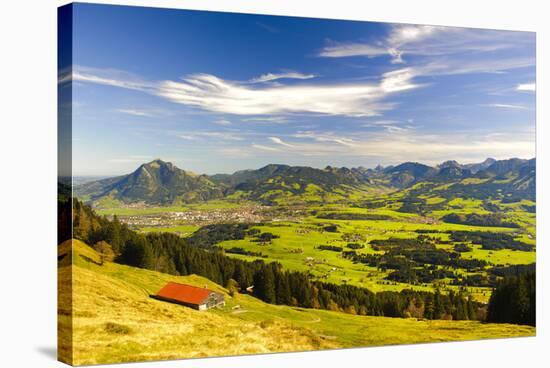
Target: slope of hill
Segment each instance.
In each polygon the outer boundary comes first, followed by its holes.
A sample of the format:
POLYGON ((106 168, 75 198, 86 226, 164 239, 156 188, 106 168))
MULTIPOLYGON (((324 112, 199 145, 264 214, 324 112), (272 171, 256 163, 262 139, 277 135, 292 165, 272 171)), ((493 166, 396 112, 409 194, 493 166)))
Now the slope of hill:
POLYGON ((257 170, 239 171, 232 175, 224 176, 213 176, 232 187, 226 192, 230 195, 236 193, 245 193, 247 198, 269 203, 288 198, 296 198, 308 201, 330 200, 331 198, 344 198, 354 191, 368 190, 375 189, 370 183, 368 179, 363 178, 361 174, 348 168, 334 168, 329 166, 324 169, 298 166, 276 165, 271 164, 257 170))
POLYGON ((230 297, 225 289, 203 278, 196 276, 174 276, 107 262, 101 266, 98 254, 84 243, 74 240, 65 242, 59 246, 59 276, 61 296, 59 311, 60 330, 59 337, 66 340, 64 347, 72 346, 72 350, 65 349, 59 352, 61 360, 77 365, 244 354, 397 344, 402 344, 535 335, 535 329, 531 327, 505 324, 487 324, 470 321, 433 321, 379 317, 357 316, 343 313, 266 304, 255 298, 241 294, 230 297), (157 292, 168 280, 207 287, 226 294, 227 306, 221 309, 202 312, 152 299, 148 296, 157 292), (69 341, 67 333, 70 329, 71 317, 74 335, 69 341), (67 293, 73 287, 72 312, 69 308, 71 300, 67 293))
POLYGON ((107 197, 129 203, 142 201, 151 204, 172 204, 180 202, 187 203, 219 198, 223 197, 222 188, 214 183, 205 175, 199 175, 179 169, 171 163, 159 160, 154 161, 141 165, 137 170, 130 174, 113 178, 109 178, 84 184, 75 188, 78 196, 89 196, 90 200, 95 200, 107 197))

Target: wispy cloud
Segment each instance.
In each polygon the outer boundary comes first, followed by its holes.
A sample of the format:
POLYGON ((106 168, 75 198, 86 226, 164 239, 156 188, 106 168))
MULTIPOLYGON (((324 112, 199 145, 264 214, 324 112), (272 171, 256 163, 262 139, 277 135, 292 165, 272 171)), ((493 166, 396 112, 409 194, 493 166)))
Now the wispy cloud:
POLYGON ((360 126, 364 127, 367 127, 384 126, 399 124, 399 122, 395 120, 377 120, 373 121, 370 121, 365 123, 360 126))
POLYGON ((302 80, 311 79, 317 77, 313 74, 304 74, 297 72, 286 72, 284 73, 270 73, 264 74, 259 77, 251 79, 250 82, 253 83, 259 83, 272 81, 280 79, 297 79, 302 80))
POLYGON ((319 54, 319 56, 336 58, 358 56, 374 57, 385 56, 390 56, 392 63, 396 64, 405 62, 402 57, 404 53, 424 54, 428 53, 432 54, 436 52, 436 48, 432 46, 430 50, 421 50, 417 49, 411 52, 410 46, 415 45, 424 40, 440 32, 444 32, 449 29, 444 27, 440 27, 421 25, 394 25, 385 39, 379 40, 373 44, 365 43, 334 43, 324 48, 319 54))
POLYGON ((519 91, 535 92, 536 90, 536 84, 535 82, 532 82, 528 83, 519 84, 516 86, 516 90, 519 91))
POLYGON ((367 44, 357 43, 333 43, 333 44, 324 48, 318 55, 322 57, 338 58, 342 57, 363 56, 371 57, 384 56, 390 54, 387 48, 380 46, 375 46, 367 44))
POLYGON ((242 121, 247 122, 263 122, 279 124, 284 124, 289 122, 289 118, 282 116, 258 116, 256 117, 246 118, 242 119, 242 121))
POLYGON ((280 151, 279 149, 275 147, 258 144, 252 144, 251 147, 259 150, 264 151, 273 152, 280 151))
POLYGON ((269 137, 267 138, 273 142, 273 143, 287 147, 293 147, 292 145, 285 142, 281 139, 277 137, 269 137))
POLYGON ((403 63, 405 55, 418 56, 447 56, 468 53, 471 57, 473 53, 494 52, 500 50, 513 48, 532 41, 526 33, 488 30, 481 31, 474 29, 420 25, 400 25, 392 25, 385 37, 368 43, 350 42, 333 42, 319 52, 319 56, 335 58, 358 56, 372 57, 389 56, 392 63, 403 63))
POLYGON ((383 101, 392 94, 421 87, 422 85, 414 82, 417 71, 412 68, 404 68, 382 74, 378 83, 349 83, 315 84, 250 86, 244 83, 229 81, 207 74, 197 74, 188 76, 179 81, 145 82, 133 79, 123 80, 102 76, 100 70, 96 70, 97 74, 76 72, 72 77, 77 81, 143 91, 166 99, 175 103, 198 107, 211 112, 241 115, 281 115, 295 113, 310 113, 327 115, 364 116, 376 116, 393 106, 383 101))
POLYGON ((503 134, 478 134, 473 139, 471 134, 454 132, 446 134, 429 134, 417 132, 406 128, 399 128, 395 130, 395 126, 389 126, 389 128, 378 132, 365 134, 355 133, 353 137, 324 132, 301 132, 290 135, 294 139, 290 145, 280 149, 276 146, 253 144, 252 148, 289 157, 306 156, 324 157, 334 160, 352 157, 356 159, 363 157, 367 160, 375 159, 388 164, 393 164, 408 161, 417 161, 429 164, 436 164, 449 159, 455 159, 460 161, 469 162, 485 159, 486 157, 509 158, 511 151, 514 156, 526 158, 534 157, 534 134, 528 131, 503 134))
POLYGON ((352 146, 356 143, 354 140, 348 137, 336 135, 331 132, 324 132, 304 131, 294 133, 292 137, 310 139, 314 140, 318 142, 330 142, 345 146, 352 146))
POLYGON ((145 117, 152 117, 155 115, 151 113, 151 112, 143 110, 131 109, 117 109, 116 111, 120 113, 129 114, 129 115, 145 117))
POLYGON ((218 131, 205 131, 201 132, 195 132, 183 134, 178 134, 177 136, 182 139, 187 140, 196 140, 200 138, 211 138, 219 140, 232 141, 243 141, 244 137, 241 134, 223 131, 224 132, 218 131))
POLYGON ((152 92, 155 88, 154 84, 144 80, 134 74, 115 69, 102 69, 83 66, 75 65, 72 70, 71 80, 75 82, 83 82, 106 85, 110 86, 139 91, 148 91, 152 92))
POLYGON ((491 107, 509 109, 516 109, 523 110, 527 109, 527 107, 520 105, 509 104, 497 103, 493 103, 491 104, 483 104, 479 106, 482 106, 491 107))
POLYGON ((410 119, 405 123, 394 120, 378 120, 365 123, 359 125, 364 128, 372 128, 376 130, 380 130, 383 129, 391 133, 401 133, 416 128, 412 124, 414 120, 410 119))
POLYGON ((416 66, 420 75, 454 75, 480 73, 493 73, 498 74, 510 70, 534 66, 535 64, 535 57, 529 57, 493 58, 482 56, 481 57, 464 59, 456 58, 441 58, 421 66, 416 66))
POLYGON ((267 24, 266 23, 257 21, 256 24, 257 25, 267 31, 271 33, 279 33, 280 31, 279 29, 271 25, 267 24))

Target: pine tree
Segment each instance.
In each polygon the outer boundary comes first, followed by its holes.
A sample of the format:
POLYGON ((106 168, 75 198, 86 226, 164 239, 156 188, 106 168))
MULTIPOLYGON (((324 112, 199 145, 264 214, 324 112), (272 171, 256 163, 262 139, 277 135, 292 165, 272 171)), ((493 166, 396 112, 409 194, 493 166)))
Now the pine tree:
POLYGON ((269 303, 276 303, 275 280, 271 266, 264 266, 260 271, 256 273, 255 280, 255 284, 254 291, 260 299, 269 303))

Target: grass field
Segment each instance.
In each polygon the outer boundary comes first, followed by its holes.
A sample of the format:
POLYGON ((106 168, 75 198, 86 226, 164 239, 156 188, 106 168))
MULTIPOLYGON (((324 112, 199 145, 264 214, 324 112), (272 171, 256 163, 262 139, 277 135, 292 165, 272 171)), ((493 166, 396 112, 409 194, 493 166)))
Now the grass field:
POLYGON ((533 336, 536 330, 532 327, 503 324, 486 324, 470 321, 432 321, 351 315, 337 312, 270 305, 250 296, 240 294, 231 298, 223 288, 203 278, 194 275, 179 277, 107 262, 99 266, 99 257, 92 248, 78 241, 68 241, 59 246, 60 263, 59 276, 61 294, 59 312, 60 331, 59 338, 69 348, 59 350, 60 359, 77 365, 229 355, 326 349, 353 347, 525 336, 533 336), (226 294, 227 305, 223 308, 204 312, 152 299, 148 296, 157 292, 168 280, 207 287, 226 294), (71 301, 69 293, 71 285, 73 309, 69 308, 71 301), (74 334, 69 338, 71 322, 74 334))
MULTIPOLYGON (((263 232, 271 232, 279 237, 266 244, 259 243, 250 238, 223 242, 219 245, 226 249, 237 247, 254 252, 260 252, 266 256, 266 260, 278 261, 286 268, 298 271, 308 271, 319 277, 324 275, 328 282, 350 284, 368 288, 373 291, 397 291, 407 288, 430 291, 434 289, 434 284, 412 285, 384 280, 388 272, 360 264, 355 264, 350 260, 342 258, 341 253, 316 249, 320 245, 335 245, 347 250, 346 245, 351 242, 345 235, 361 234, 362 238, 359 242, 364 245, 363 249, 357 250, 358 253, 376 253, 368 242, 374 239, 403 238, 414 238, 418 236, 417 230, 431 230, 436 232, 428 235, 443 240, 449 240, 448 231, 487 231, 511 233, 517 229, 493 227, 486 227, 443 223, 439 222, 434 224, 424 223, 415 215, 401 213, 386 209, 376 210, 355 209, 351 210, 333 207, 323 209, 327 212, 356 213, 391 216, 391 220, 326 220, 310 216, 294 222, 277 222, 254 227, 263 232), (326 232, 322 227, 329 224, 337 225, 338 232, 326 232)), ((484 260, 494 265, 505 265, 526 264, 535 262, 536 252, 515 251, 506 249, 495 251, 482 250, 480 245, 472 245, 472 251, 464 253, 462 257, 468 259, 474 258, 484 260)), ((470 287, 469 290, 478 301, 487 302, 491 289, 479 287, 470 287)), ((230 256, 244 259, 252 257, 228 253, 230 256)), ((452 249, 452 245, 441 245, 442 248, 452 249)), ((448 289, 458 289, 458 286, 447 285, 448 289)))
MULTIPOLYGON (((454 244, 449 244, 449 231, 478 231, 513 234, 516 240, 536 246, 536 216, 525 209, 536 203, 526 200, 513 203, 489 202, 494 206, 498 207, 508 220, 518 224, 520 228, 469 225, 446 223, 441 219, 450 213, 486 215, 492 213, 485 209, 488 201, 460 198, 448 199, 432 194, 422 196, 428 205, 436 206, 422 215, 400 211, 399 201, 417 185, 409 189, 391 193, 378 193, 367 196, 361 193, 363 199, 374 200, 383 204, 377 208, 361 208, 348 201, 342 203, 336 202, 291 204, 298 199, 292 198, 286 201, 282 197, 279 204, 271 207, 272 213, 296 213, 297 215, 265 222, 254 227, 260 231, 275 234, 278 238, 266 244, 254 241, 253 237, 223 242, 218 245, 227 250, 235 247, 263 255, 265 261, 277 261, 289 270, 309 272, 313 276, 332 283, 346 283, 367 288, 375 292, 384 291, 398 291, 409 288, 431 292, 435 287, 458 290, 460 286, 451 284, 447 279, 436 283, 412 284, 386 280, 391 270, 382 270, 353 262, 342 257, 341 253, 318 249, 318 245, 334 245, 349 251, 346 245, 351 242, 358 242, 365 246, 356 253, 377 253, 368 242, 375 240, 394 238, 411 239, 418 237, 418 231, 427 230, 430 236, 442 242, 436 247, 452 252, 454 244), (386 219, 376 220, 363 219, 345 220, 320 218, 325 214, 368 216, 382 216, 386 219), (337 232, 324 231, 323 226, 337 225, 337 232), (355 236, 359 236, 359 240, 349 241, 355 236)), ((463 259, 476 259, 488 262, 488 266, 528 264, 536 261, 536 251, 518 251, 509 249, 485 250, 478 244, 468 244, 473 251, 461 253, 463 259)), ((102 213, 117 213, 121 215, 144 216, 148 214, 201 209, 206 212, 233 209, 251 202, 239 203, 238 198, 230 201, 219 200, 183 207, 157 207, 136 209, 128 208, 117 208, 103 211, 102 213)), ((198 228, 198 224, 179 221, 160 226, 151 227, 143 226, 138 229, 143 232, 174 232, 181 236, 189 236, 198 228)), ((485 287, 467 287, 469 291, 477 301, 487 302, 490 295, 490 289, 485 287)), ((456 268, 457 273, 464 275, 487 274, 484 270, 471 272, 456 268)), ((259 257, 228 253, 230 257, 252 260, 259 257)))
POLYGON ((200 228, 196 225, 178 225, 180 226, 157 227, 141 227, 139 230, 146 233, 151 232, 170 232, 175 233, 181 236, 188 236, 200 228))
POLYGON ((231 209, 248 204, 247 202, 237 202, 225 200, 213 200, 205 202, 199 203, 194 203, 178 206, 164 206, 156 207, 152 206, 134 207, 122 206, 120 202, 112 202, 100 203, 96 210, 99 215, 116 215, 120 216, 151 215, 159 214, 169 212, 183 212, 197 210, 231 209))

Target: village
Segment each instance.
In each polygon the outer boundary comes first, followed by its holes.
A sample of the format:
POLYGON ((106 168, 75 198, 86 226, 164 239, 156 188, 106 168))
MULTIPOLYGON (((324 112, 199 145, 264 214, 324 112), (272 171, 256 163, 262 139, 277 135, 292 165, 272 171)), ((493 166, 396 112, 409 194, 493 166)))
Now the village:
MULTIPOLYGON (((287 221, 296 217, 299 211, 285 211, 287 212, 274 211, 273 207, 258 205, 248 205, 235 208, 225 209, 194 210, 184 211, 170 211, 154 214, 117 215, 119 220, 134 229, 142 228, 161 227, 166 227, 184 225, 202 226, 219 223, 254 223, 287 221)), ((114 216, 107 216, 111 220, 114 216)))

